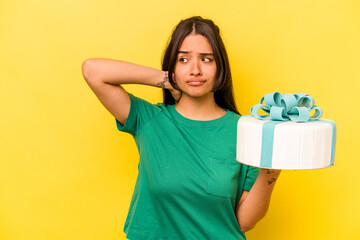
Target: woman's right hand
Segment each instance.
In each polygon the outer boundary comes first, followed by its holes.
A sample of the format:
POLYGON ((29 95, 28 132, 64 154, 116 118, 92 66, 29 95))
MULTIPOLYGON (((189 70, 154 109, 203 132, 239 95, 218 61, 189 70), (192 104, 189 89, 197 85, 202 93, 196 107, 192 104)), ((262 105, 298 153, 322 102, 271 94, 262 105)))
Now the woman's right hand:
POLYGON ((173 88, 169 89, 171 93, 173 98, 175 99, 175 103, 177 103, 181 97, 182 93, 182 92, 176 89, 175 89, 172 87, 173 88))

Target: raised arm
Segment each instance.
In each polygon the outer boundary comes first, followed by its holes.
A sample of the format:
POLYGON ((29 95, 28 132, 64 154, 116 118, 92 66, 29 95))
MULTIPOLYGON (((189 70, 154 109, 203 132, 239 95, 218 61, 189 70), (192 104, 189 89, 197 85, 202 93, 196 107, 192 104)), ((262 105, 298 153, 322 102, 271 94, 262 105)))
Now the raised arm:
POLYGON ((277 179, 279 177, 281 170, 265 169, 261 169, 256 181, 255 182, 250 191, 243 191, 242 195, 237 206, 236 213, 237 220, 239 224, 241 231, 245 232, 255 227, 256 223, 262 219, 265 215, 268 209, 272 192, 277 179))
POLYGON ((130 99, 126 91, 121 85, 124 84, 141 84, 164 88, 173 90, 171 85, 168 80, 167 72, 156 69, 135 64, 118 60, 99 58, 90 58, 83 62, 82 67, 82 72, 85 79, 88 84, 100 101, 105 107, 117 120, 123 124, 125 124, 127 118, 130 110, 130 99))

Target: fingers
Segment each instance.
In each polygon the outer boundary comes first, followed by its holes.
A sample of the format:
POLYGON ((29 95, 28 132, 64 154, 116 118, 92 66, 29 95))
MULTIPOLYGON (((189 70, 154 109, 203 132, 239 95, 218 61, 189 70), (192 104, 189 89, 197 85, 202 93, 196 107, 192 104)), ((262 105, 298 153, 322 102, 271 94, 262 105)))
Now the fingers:
POLYGON ((175 89, 171 89, 170 91, 175 101, 178 102, 181 97, 182 93, 181 91, 175 89))

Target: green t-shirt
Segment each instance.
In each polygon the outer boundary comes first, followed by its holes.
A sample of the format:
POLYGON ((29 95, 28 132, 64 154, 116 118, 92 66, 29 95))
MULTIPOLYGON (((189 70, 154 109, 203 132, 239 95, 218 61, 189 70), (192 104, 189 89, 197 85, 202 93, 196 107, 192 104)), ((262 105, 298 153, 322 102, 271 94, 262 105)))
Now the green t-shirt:
POLYGON ((247 239, 241 231, 236 218, 235 210, 241 194, 243 190, 250 190, 259 173, 259 169, 241 164, 236 161, 236 145, 237 123, 240 116, 228 110, 223 117, 208 121, 197 121, 186 118, 179 114, 173 105, 153 104, 129 94, 131 103, 129 115, 124 126, 115 118, 118 130, 132 134, 137 145, 140 157, 138 168, 138 175, 136 183, 124 229, 128 239, 135 240, 153 239, 160 240, 224 240, 247 239))

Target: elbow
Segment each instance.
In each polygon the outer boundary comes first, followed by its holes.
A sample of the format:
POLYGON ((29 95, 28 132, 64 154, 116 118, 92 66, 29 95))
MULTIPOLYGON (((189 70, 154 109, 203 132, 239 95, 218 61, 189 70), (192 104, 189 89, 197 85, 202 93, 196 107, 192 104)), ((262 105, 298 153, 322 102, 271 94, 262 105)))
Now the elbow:
POLYGON ((86 60, 82 63, 82 73, 85 80, 89 83, 90 83, 91 79, 94 79, 95 75, 94 73, 95 65, 94 61, 91 58, 86 60))
POLYGON ((242 224, 240 222, 239 227, 240 225, 240 230, 244 233, 254 228, 256 224, 252 225, 248 225, 242 224))
POLYGON ((239 220, 239 217, 238 219, 238 223, 241 230, 241 231, 245 233, 246 232, 254 228, 259 221, 265 217, 266 211, 263 212, 263 213, 255 218, 242 218, 242 221, 239 220))
POLYGON ((239 216, 241 215, 237 215, 238 224, 240 228, 240 230, 244 233, 254 228, 259 221, 265 216, 266 212, 266 210, 263 214, 255 216, 249 216, 248 212, 246 215, 239 216))
POLYGON ((257 222, 249 221, 249 219, 244 219, 243 217, 241 222, 239 217, 237 217, 238 224, 240 228, 241 232, 245 233, 246 232, 254 228, 257 222))

